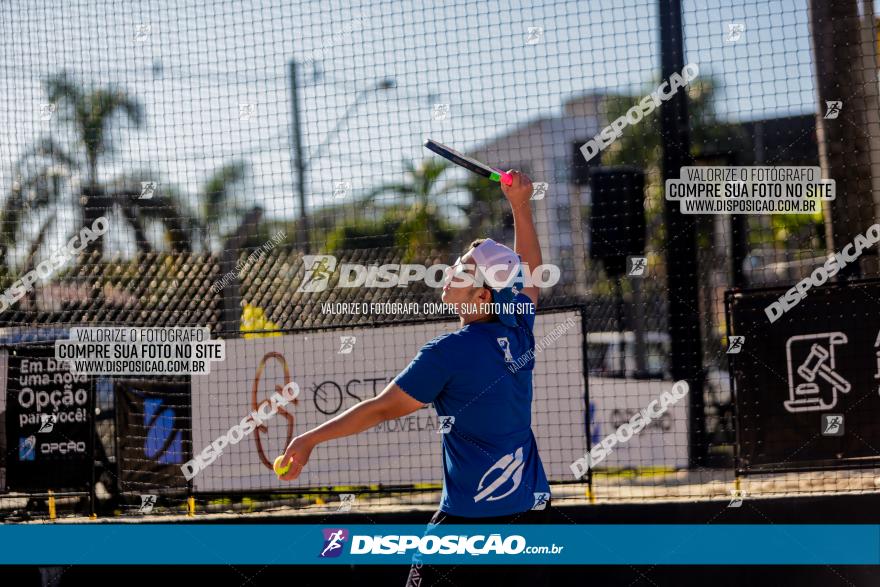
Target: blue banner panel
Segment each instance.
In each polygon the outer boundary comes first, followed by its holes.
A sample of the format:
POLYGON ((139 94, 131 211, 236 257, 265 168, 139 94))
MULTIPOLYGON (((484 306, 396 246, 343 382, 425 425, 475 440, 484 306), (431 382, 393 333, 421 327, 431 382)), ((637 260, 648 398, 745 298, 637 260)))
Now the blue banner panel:
POLYGON ((424 525, 223 525, 184 523, 178 524, 99 524, 0 525, 0 564, 76 565, 80 564, 195 565, 250 564, 272 565, 361 564, 411 564, 416 556, 424 564, 528 564, 731 565, 789 564, 793 565, 880 564, 880 525, 507 525, 495 527, 480 525, 452 525, 427 529, 424 525), (34 548, 41 544, 65 544, 65 549, 34 548), (167 548, 148 548, 144 545, 175 545, 167 548))

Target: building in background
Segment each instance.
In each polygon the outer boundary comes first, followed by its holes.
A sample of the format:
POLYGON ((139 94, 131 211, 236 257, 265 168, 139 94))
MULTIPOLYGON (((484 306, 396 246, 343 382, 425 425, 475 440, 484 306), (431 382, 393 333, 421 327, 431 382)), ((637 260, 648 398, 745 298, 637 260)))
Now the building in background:
MULTIPOLYGON (((469 154, 480 160, 490 161, 505 168, 518 168, 529 174, 533 181, 549 183, 546 197, 535 206, 537 227, 546 257, 560 266, 563 275, 560 285, 567 293, 582 295, 587 293, 595 275, 589 266, 589 168, 601 165, 601 153, 588 163, 584 159, 579 148, 608 124, 604 106, 605 96, 589 93, 565 102, 560 116, 537 119, 497 137, 469 154)), ((727 145, 720 140, 713 151, 729 154, 737 165, 819 165, 815 117, 809 114, 729 124, 731 141, 727 145), (737 143, 733 137, 749 137, 746 144, 737 143)), ((770 255, 765 266, 786 261, 791 252, 761 249, 760 256, 770 255)), ((746 270, 759 283, 767 283, 768 276, 763 276, 753 256, 746 270)), ((750 220, 755 228, 769 226, 769 217, 755 217, 750 220)), ((726 231, 726 217, 719 217, 722 232, 726 231)), ((511 232, 500 237, 513 238, 511 232)))
MULTIPOLYGON (((497 137, 469 154, 482 161, 491 161, 502 167, 519 169, 527 173, 534 182, 547 182, 549 186, 545 197, 535 205, 535 221, 546 259, 560 267, 562 276, 559 286, 573 294, 582 295, 587 293, 586 259, 588 247, 585 214, 589 201, 588 189, 583 180, 587 165, 579 150, 581 145, 598 133, 602 126, 600 111, 603 99, 600 95, 587 94, 564 104, 561 115, 535 120, 497 137)), ((598 156, 591 164, 599 164, 598 156)))

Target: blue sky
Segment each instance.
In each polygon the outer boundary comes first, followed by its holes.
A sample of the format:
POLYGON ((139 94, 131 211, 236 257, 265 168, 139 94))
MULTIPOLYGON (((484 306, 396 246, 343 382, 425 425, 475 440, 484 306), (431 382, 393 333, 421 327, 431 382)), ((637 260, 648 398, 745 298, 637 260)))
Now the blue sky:
MULTIPOLYGON (((64 143, 72 132, 56 120, 40 121, 39 105, 45 101, 41 84, 47 76, 65 69, 85 84, 118 83, 146 106, 145 126, 135 130, 122 120, 111 135, 117 150, 105 160, 101 175, 106 178, 134 168, 155 168, 162 182, 171 182, 193 196, 212 169, 238 157, 248 161, 252 169, 238 196, 245 202, 260 202, 271 217, 292 217, 296 209, 290 161, 290 100, 287 62, 315 57, 322 73, 317 80, 307 71, 301 96, 306 144, 315 150, 358 94, 386 76, 396 79, 396 89, 371 93, 353 112, 339 135, 310 166, 308 189, 311 206, 328 201, 335 181, 350 181, 355 192, 401 178, 402 160, 423 159, 422 137, 429 136, 465 150, 534 118, 559 115, 563 101, 590 91, 642 93, 657 75, 659 60, 656 0, 607 0, 547 2, 448 1, 308 2, 233 2, 66 0, 39 3, 5 2, 0 7, 0 127, 5 136, 0 147, 0 192, 8 191, 11 162, 39 136, 50 132, 64 143), (433 103, 449 103, 448 120, 431 120, 433 103), (537 44, 526 44, 528 27, 543 27, 543 36, 537 44), (254 104, 250 120, 240 120, 238 104, 254 104), (138 27, 149 27, 139 39, 138 27)), ((716 107, 722 119, 739 120, 811 112, 815 102, 806 0, 690 1, 684 2, 686 58, 721 83, 716 107), (725 43, 726 25, 732 22, 745 24, 744 38, 736 44, 725 43)))

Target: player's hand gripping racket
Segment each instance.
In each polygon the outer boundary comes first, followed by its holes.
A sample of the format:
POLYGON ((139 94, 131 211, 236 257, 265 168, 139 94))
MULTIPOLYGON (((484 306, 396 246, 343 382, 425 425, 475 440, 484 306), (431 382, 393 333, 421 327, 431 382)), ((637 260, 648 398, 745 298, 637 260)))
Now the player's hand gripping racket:
POLYGON ((428 149, 454 163, 472 172, 496 182, 500 182, 508 186, 512 184, 513 179, 509 174, 497 169, 488 166, 477 160, 460 153, 429 138, 425 141, 424 146, 428 149))

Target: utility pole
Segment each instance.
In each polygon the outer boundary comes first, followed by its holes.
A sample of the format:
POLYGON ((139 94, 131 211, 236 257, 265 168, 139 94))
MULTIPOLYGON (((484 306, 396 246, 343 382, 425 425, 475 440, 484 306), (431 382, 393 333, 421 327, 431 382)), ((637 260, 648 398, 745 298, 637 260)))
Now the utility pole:
POLYGON ((298 68, 295 60, 291 60, 289 70, 291 90, 292 125, 291 133, 292 141, 292 157, 291 164, 296 173, 296 181, 295 190, 298 196, 300 215, 297 232, 297 246, 302 247, 305 253, 310 253, 309 234, 309 225, 305 194, 305 164, 303 149, 299 98, 298 75, 298 68))
MULTIPOLYGON (((705 376, 702 363, 701 329, 699 316, 698 271, 695 216, 681 214, 678 208, 680 203, 666 200, 663 205, 666 225, 666 256, 668 276, 668 321, 671 344, 670 360, 672 377, 675 381, 686 380, 689 386, 689 465, 692 469, 703 464, 706 455, 703 386, 705 376)), ((680 178, 680 168, 691 163, 687 95, 683 87, 660 107, 661 133, 663 140, 662 173, 665 187, 666 180, 680 178)), ((681 0, 659 0, 659 14, 661 57, 661 78, 666 81, 674 73, 680 73, 685 65, 684 54, 681 0)))
POLYGON ((254 206, 244 217, 235 231, 225 242, 219 260, 220 275, 221 279, 228 275, 232 277, 230 281, 222 290, 222 326, 224 338, 238 337, 240 330, 240 320, 242 313, 241 285, 238 270, 238 257, 248 237, 260 223, 264 211, 258 206, 254 206))
POLYGON ((318 158, 322 152, 336 137, 358 106, 371 94, 378 91, 396 88, 396 80, 392 78, 385 78, 378 81, 368 89, 360 91, 333 128, 307 159, 304 153, 301 128, 301 112, 299 103, 298 68, 295 60, 291 60, 290 66, 292 122, 291 136, 293 141, 291 167, 295 169, 297 180, 295 188, 298 195, 300 214, 297 233, 297 246, 301 247, 306 255, 310 252, 308 215, 306 206, 305 187, 305 182, 307 170, 311 161, 318 158))

